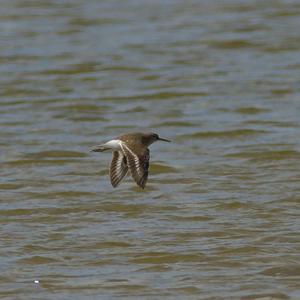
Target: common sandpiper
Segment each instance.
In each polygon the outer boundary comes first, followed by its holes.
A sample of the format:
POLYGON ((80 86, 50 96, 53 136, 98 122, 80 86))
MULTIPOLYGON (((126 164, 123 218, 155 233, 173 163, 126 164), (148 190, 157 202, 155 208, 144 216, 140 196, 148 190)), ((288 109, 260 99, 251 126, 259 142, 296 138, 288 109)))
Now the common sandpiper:
POLYGON ((135 132, 122 135, 111 140, 105 143, 92 148, 91 151, 95 152, 112 151, 113 153, 113 157, 110 165, 109 174, 111 183, 114 188, 118 186, 119 184, 129 171, 132 177, 137 184, 139 186, 144 189, 147 181, 148 175, 150 153, 148 146, 157 141, 171 142, 169 140, 159 137, 159 135, 155 133, 147 133, 135 132))

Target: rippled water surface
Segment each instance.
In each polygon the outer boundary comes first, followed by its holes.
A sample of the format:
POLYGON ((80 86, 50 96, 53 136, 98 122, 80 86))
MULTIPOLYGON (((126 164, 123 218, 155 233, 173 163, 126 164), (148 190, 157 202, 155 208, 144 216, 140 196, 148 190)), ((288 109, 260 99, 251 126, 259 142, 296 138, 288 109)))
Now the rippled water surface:
POLYGON ((300 34, 300 1, 191 1, 142 1, 128 0, 98 1, 2 0, 0 12, 1 39, 0 48, 0 188, 1 192, 0 207, 0 298, 6 300, 29 299, 300 299, 300 162, 300 34), (111 138, 137 129, 154 131, 174 142, 152 144, 150 174, 146 190, 140 190, 129 177, 118 189, 113 189, 107 176, 111 154, 88 152, 92 146, 111 138))

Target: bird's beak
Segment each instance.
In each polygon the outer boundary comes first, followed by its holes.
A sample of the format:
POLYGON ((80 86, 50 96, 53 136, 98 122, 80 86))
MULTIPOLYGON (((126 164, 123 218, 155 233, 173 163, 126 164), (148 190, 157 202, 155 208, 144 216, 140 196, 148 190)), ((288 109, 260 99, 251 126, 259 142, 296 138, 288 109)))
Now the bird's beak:
POLYGON ((159 137, 158 140, 166 142, 170 142, 172 141, 162 138, 159 137))

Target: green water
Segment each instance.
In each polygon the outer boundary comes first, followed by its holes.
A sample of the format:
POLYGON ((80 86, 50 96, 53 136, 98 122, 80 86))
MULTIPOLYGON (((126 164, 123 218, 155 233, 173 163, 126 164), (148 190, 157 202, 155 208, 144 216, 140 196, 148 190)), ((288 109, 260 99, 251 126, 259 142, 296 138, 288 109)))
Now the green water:
POLYGON ((131 0, 95 1, 52 1, 2 0, 0 12, 0 163, 0 298, 5 300, 28 299, 58 300, 77 299, 300 299, 300 170, 300 42, 300 3, 296 1, 137 1, 131 0), (89 153, 91 146, 124 133, 139 130, 152 130, 173 143, 156 143, 151 146, 151 165, 147 188, 141 191, 129 177, 117 190, 111 187, 108 177, 109 153, 89 153))

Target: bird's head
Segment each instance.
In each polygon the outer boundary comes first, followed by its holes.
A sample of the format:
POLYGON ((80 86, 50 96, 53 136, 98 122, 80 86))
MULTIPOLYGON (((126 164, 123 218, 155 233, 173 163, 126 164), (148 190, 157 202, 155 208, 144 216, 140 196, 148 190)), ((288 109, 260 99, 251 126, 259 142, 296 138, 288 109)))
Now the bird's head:
POLYGON ((163 138, 160 138, 158 134, 154 133, 151 132, 151 133, 144 134, 143 138, 143 142, 147 145, 150 145, 155 142, 158 141, 170 142, 171 141, 163 138))

